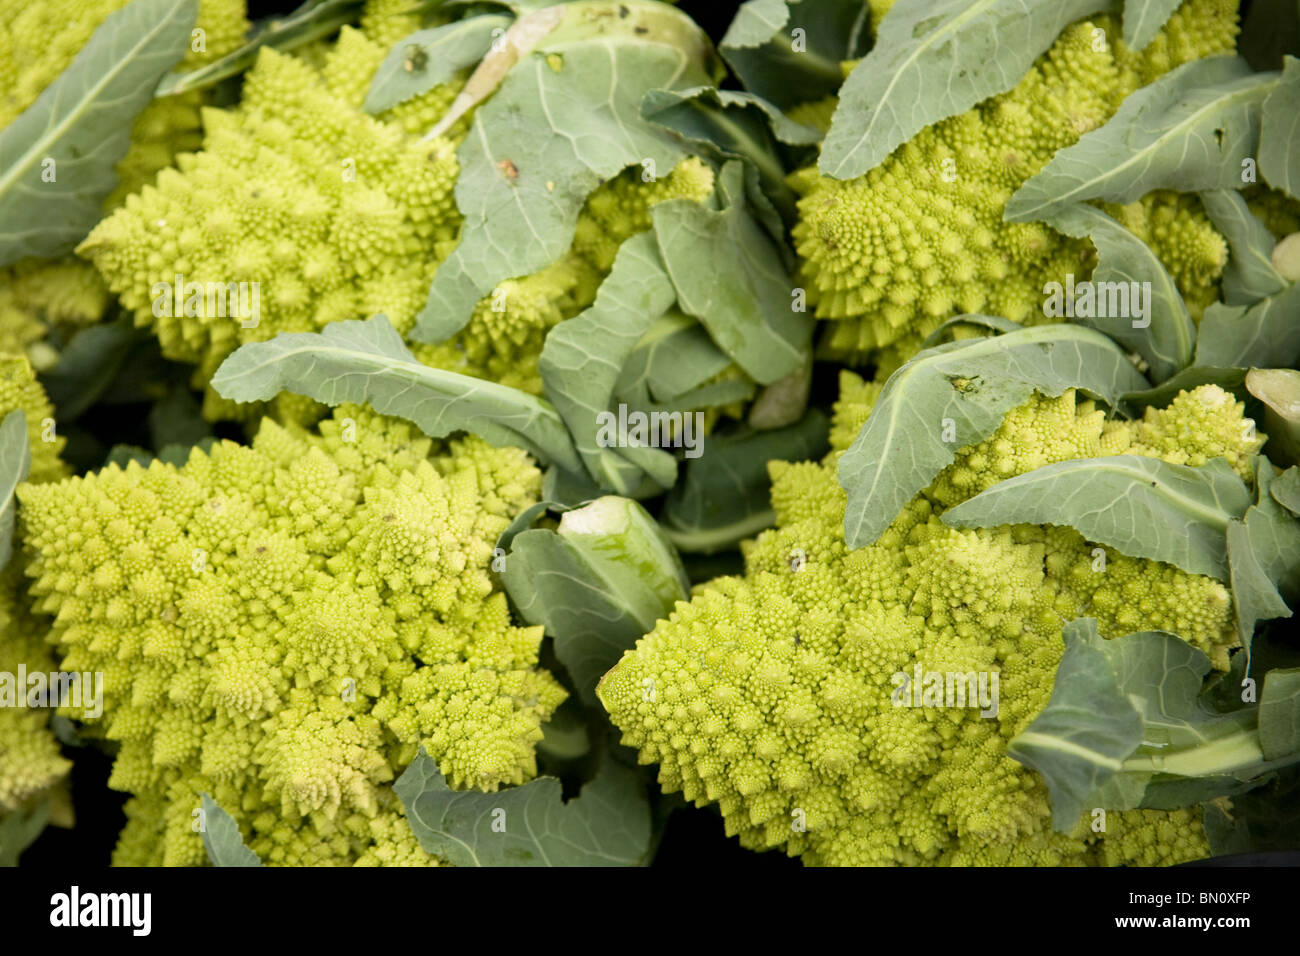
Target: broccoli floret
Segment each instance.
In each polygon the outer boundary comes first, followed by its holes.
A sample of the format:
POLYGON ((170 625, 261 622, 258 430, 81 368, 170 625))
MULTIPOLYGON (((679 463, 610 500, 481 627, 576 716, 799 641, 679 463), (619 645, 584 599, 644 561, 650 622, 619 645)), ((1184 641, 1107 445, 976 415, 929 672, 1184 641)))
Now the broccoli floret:
POLYGON ((543 629, 514 627, 505 597, 489 574, 495 540, 514 516, 537 500, 541 474, 518 448, 494 448, 472 436, 437 447, 408 425, 344 406, 314 432, 265 420, 251 448, 228 442, 193 452, 184 467, 132 464, 53 484, 21 486, 19 496, 37 610, 55 616, 51 638, 65 669, 104 673, 103 714, 98 720, 69 709, 93 733, 119 744, 109 786, 133 794, 116 863, 192 864, 204 860, 203 846, 191 825, 200 792, 208 792, 235 817, 254 851, 273 864, 409 861, 415 846, 388 785, 423 745, 454 787, 490 790, 532 778, 541 725, 567 694, 536 662, 543 629))
MULTIPOLYGON (((846 182, 825 177, 810 167, 791 178, 803 195, 793 232, 808 296, 819 318, 832 321, 821 348, 829 356, 855 357, 888 348, 882 364, 889 371, 914 354, 921 340, 956 312, 987 312, 1026 322, 1040 322, 1043 285, 1067 273, 1088 273, 1095 255, 1089 242, 1061 236, 1043 223, 1003 223, 1005 202, 1059 150, 1108 121, 1128 94, 1182 63, 1234 49, 1237 26, 1234 0, 1187 0, 1146 49, 1136 53, 1123 46, 1118 21, 1104 15, 1069 26, 1015 88, 923 130, 867 175, 846 182), (1096 30, 1104 31, 1105 43, 1098 44, 1096 30)), ((1226 260, 1226 248, 1195 199, 1156 192, 1124 209, 1107 207, 1146 239, 1174 275, 1195 314, 1217 298, 1217 282, 1226 260)))
POLYGON ((1086 612, 1109 637, 1145 628, 1177 632, 1226 669, 1228 649, 1237 644, 1230 593, 1220 581, 1109 550, 1100 564, 1093 546, 1070 528, 1030 525, 973 530, 948 527, 941 512, 1001 481, 1057 461, 1129 453, 1182 462, 1220 456, 1236 463, 1260 445, 1243 407, 1216 386, 1200 386, 1138 424, 1116 424, 1070 390, 1055 399, 1039 395, 1007 414, 995 434, 966 448, 898 517, 875 544, 850 552, 843 537, 845 498, 835 466, 868 415, 880 388, 844 371, 829 455, 821 463, 770 463, 777 527, 743 546, 747 571, 701 585, 606 675, 597 693, 641 763, 659 763, 659 784, 699 804, 718 803, 729 833, 754 850, 780 847, 811 864, 1062 864, 1175 863, 1209 854, 1197 812, 1111 812, 1106 833, 1094 833, 1084 820, 1069 835, 1053 831, 1047 787, 1038 775, 1007 755, 1007 743, 1045 707, 1064 648, 1062 627, 1086 612), (919 674, 997 674, 1000 696, 992 714, 968 707, 896 706, 900 679, 919 674), (1192 446, 1178 447, 1176 438, 1196 430, 1192 446))
MULTIPOLYGON (((373 118, 360 109, 372 76, 389 50, 389 41, 373 33, 393 30, 392 13, 372 4, 359 31, 346 26, 315 68, 309 58, 263 50, 245 80, 243 100, 234 110, 206 110, 204 149, 178 158, 179 171, 166 171, 97 227, 77 250, 91 260, 140 325, 154 328, 166 357, 197 364, 196 383, 202 387, 235 347, 284 332, 315 331, 332 322, 384 313, 404 336, 414 325, 438 265, 455 248, 462 224, 453 196, 459 170, 455 148, 469 128, 465 119, 429 143, 418 138, 444 113, 465 81, 462 75, 373 118), (161 283, 172 283, 179 274, 187 281, 259 283, 259 320, 156 305, 161 283)), ((580 214, 570 252, 542 271, 503 282, 480 302, 467 326, 446 343, 412 343, 413 352, 424 363, 538 393, 542 385, 536 364, 548 329, 590 305, 622 242, 651 226, 649 209, 658 202, 681 197, 702 202, 713 193, 713 169, 698 158, 689 158, 656 182, 642 182, 639 168, 628 169, 595 191, 580 214)), ((208 417, 256 419, 262 410, 236 407, 209 391, 204 406, 208 417)), ((320 415, 318 407, 277 402, 272 410, 278 419, 306 424, 320 415)))
MULTIPOLYGON (((63 72, 109 15, 126 6, 129 0, 40 0, 29 4, 13 4, 0 11, 0 129, 10 124, 63 72)), ((71 255, 56 260, 26 259, 8 268, 0 268, 0 352, 20 351, 45 336, 50 324, 71 331, 98 321, 106 312, 109 296, 107 286, 92 265, 71 255)), ((153 100, 134 120, 129 151, 116 165, 118 184, 104 201, 105 212, 116 208, 131 194, 150 182, 159 171, 171 165, 178 153, 200 148, 200 108, 210 99, 207 91, 194 91, 153 100)), ((248 28, 245 0, 201 0, 195 33, 187 53, 176 69, 195 69, 238 48, 248 28)))
MULTIPOLYGON (((62 756, 59 744, 49 726, 50 710, 43 707, 25 707, 15 700, 0 706, 0 817, 51 791, 62 782, 72 764, 62 756)), ((0 355, 0 421, 16 409, 22 411, 27 421, 27 437, 31 452, 30 482, 48 482, 63 478, 69 472, 59 456, 66 441, 53 429, 54 410, 25 358, 0 355)), ((0 573, 0 672, 15 681, 21 667, 29 674, 47 674, 59 670, 44 639, 48 626, 31 614, 19 555, 15 554, 0 573)), ((27 686, 14 686, 16 694, 26 696, 27 686)))

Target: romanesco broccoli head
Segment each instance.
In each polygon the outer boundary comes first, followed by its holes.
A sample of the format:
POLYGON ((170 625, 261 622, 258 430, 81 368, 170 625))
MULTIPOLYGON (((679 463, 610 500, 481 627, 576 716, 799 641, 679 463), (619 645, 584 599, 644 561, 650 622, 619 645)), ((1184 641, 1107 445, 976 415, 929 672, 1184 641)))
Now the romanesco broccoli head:
MULTIPOLYGON (((319 54, 320 62, 264 49, 245 79, 243 99, 236 109, 205 111, 203 151, 185 155, 94 229, 77 251, 90 259, 139 324, 153 327, 166 357, 197 364, 196 384, 205 385, 222 361, 238 346, 288 332, 316 331, 332 322, 383 313, 404 336, 414 326, 438 265, 455 248, 462 224, 454 196, 459 169, 455 149, 469 127, 465 119, 429 143, 418 138, 447 110, 465 80, 462 75, 373 118, 361 109, 370 81, 389 49, 399 19, 405 34, 415 29, 414 19, 372 2, 359 30, 344 27, 336 43, 319 54), (203 296, 193 301, 175 285, 189 283, 249 283, 244 313, 203 296), (258 289, 257 320, 253 321, 252 288, 258 289)), ((622 241, 650 227, 649 209, 674 197, 702 201, 713 195, 713 168, 690 157, 657 181, 643 182, 638 168, 626 170, 593 192, 579 217, 571 250, 538 273, 505 281, 480 302, 466 328, 443 344, 412 343, 413 351, 424 363, 534 392, 542 390, 537 361, 548 329, 589 306, 622 241)), ((209 391, 204 408, 209 417, 253 417, 209 391)), ((276 417, 307 424, 313 411, 276 401, 276 417)))
MULTIPOLYGON (((1090 271, 1095 257, 1090 242, 1064 237, 1042 223, 1003 223, 1006 200, 1060 149, 1074 144, 1083 134, 1106 123, 1128 94, 1182 63, 1234 49, 1237 26, 1234 0, 1186 0, 1148 47, 1137 53, 1123 46, 1118 21, 1103 15, 1069 26, 1015 88, 923 130, 867 175, 845 182, 818 175, 814 167, 795 174, 792 181, 803 194, 793 233, 809 298, 819 318, 833 321, 821 346, 828 355, 853 357, 886 348, 885 370, 895 368, 918 349, 921 340, 955 312, 988 312, 1024 322, 1040 321, 1043 284, 1090 271)), ((1194 198, 1155 192, 1119 212, 1124 223, 1147 240, 1173 274, 1195 314, 1217 298, 1217 281, 1226 261, 1226 248, 1194 198)))
POLYGON ((517 628, 489 569, 497 536, 538 495, 541 475, 524 452, 469 437, 438 447, 406 424, 344 406, 315 431, 264 421, 251 448, 228 442, 193 452, 184 467, 133 464, 54 484, 21 486, 19 494, 37 609, 54 616, 52 637, 65 669, 104 673, 102 718, 68 712, 119 747, 109 785, 134 795, 116 858, 119 863, 197 864, 205 854, 191 823, 199 792, 208 792, 238 820, 252 848, 272 863, 398 862, 411 859, 415 846, 388 785, 423 745, 455 787, 487 789, 523 782, 536 773, 533 749, 545 720, 567 694, 537 663, 542 628, 517 628))
POLYGON ((15 410, 21 410, 26 417, 28 441, 31 453, 31 464, 28 480, 34 483, 49 481, 64 477, 68 472, 66 466, 59 457, 67 441, 57 433, 54 409, 38 380, 30 362, 22 356, 0 353, 0 420, 15 410))
MULTIPOLYGON (((14 554, 0 573, 0 672, 15 684, 7 690, 16 697, 0 704, 0 817, 47 792, 65 778, 71 763, 63 757, 57 740, 49 727, 50 710, 45 707, 21 706, 29 688, 16 681, 21 668, 29 674, 48 674, 58 669, 44 638, 49 627, 31 613, 19 555, 14 554)), ((46 482, 64 478, 68 472, 59 455, 66 441, 56 433, 53 408, 25 358, 0 354, 0 421, 14 411, 22 411, 28 424, 27 437, 31 453, 30 482, 46 482)))
MULTIPOLYGON (((50 711, 43 706, 23 706, 23 701, 15 699, 0 704, 0 818, 49 790, 65 777, 72 764, 62 755, 59 743, 49 726, 50 711)), ((49 674, 59 669, 43 639, 48 629, 44 622, 34 617, 27 606, 24 578, 18 561, 13 561, 0 574, 0 673, 15 684, 9 691, 26 699, 28 687, 17 683, 18 674, 49 674)))
MULTIPOLYGON (((29 107, 74 59, 106 17, 127 5, 128 0, 41 0, 28 4, 13 4, 0 11, 0 128, 4 128, 29 107)), ((26 259, 0 271, 0 351, 20 351, 45 336, 49 324, 76 328, 98 321, 107 310, 109 294, 104 281, 91 264, 70 255, 56 260, 26 259)), ((128 152, 116 165, 118 184, 104 201, 105 211, 114 209, 173 162, 178 153, 200 148, 200 108, 207 99, 206 92, 196 91, 152 100, 134 120, 128 152)), ((177 69, 195 69, 238 48, 248 27, 245 0, 202 0, 189 50, 177 69)))
POLYGON ((941 512, 1003 480, 1057 461, 1129 453, 1182 462, 1219 455, 1235 462, 1259 445, 1242 406, 1215 385, 1195 388, 1141 423, 1116 424, 1070 390, 1055 398, 1039 395, 1007 414, 995 434, 958 452, 955 461, 905 507, 876 544, 850 551, 843 537, 845 498, 835 466, 867 417, 880 388, 845 371, 832 429, 832 451, 821 463, 770 463, 777 527, 744 546, 746 573, 702 584, 607 674, 597 692, 627 744, 638 749, 642 763, 659 763, 659 783, 699 804, 718 803, 730 834, 752 849, 782 848, 812 864, 1169 864, 1209 854, 1196 812, 1110 812, 1104 834, 1082 823, 1070 834, 1053 831, 1047 787, 1037 774, 1008 756, 1006 744, 1045 707, 1064 648, 1061 629, 1076 616, 1094 616, 1108 637, 1146 628, 1177 632, 1226 668, 1228 648, 1236 643, 1230 594, 1217 580, 1105 549, 1106 560, 1072 528, 1028 525, 973 530, 948 527, 941 512), (985 698, 976 704, 977 686, 965 683, 955 702, 942 696, 950 675, 986 679, 985 698), (921 696, 927 675, 941 675, 939 698, 921 696), (1196 435, 1190 448, 1175 446, 1183 435, 1196 435), (914 698, 899 697, 902 687, 917 687, 914 698))

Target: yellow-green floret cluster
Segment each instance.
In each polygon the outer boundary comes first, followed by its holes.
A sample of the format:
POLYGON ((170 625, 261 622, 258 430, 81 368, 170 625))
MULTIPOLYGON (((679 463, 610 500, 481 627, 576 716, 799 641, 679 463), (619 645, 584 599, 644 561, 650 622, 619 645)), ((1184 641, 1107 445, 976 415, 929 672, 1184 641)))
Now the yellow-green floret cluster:
MULTIPOLYGON (((793 232, 808 296, 819 318, 832 320, 821 346, 828 355, 855 357, 885 348, 902 356, 885 358, 887 369, 906 359, 943 320, 958 312, 984 312, 1027 322, 1042 321, 1043 286, 1048 282, 1090 273, 1096 258, 1091 243, 1062 236, 1042 223, 1003 223, 1005 202, 1058 151, 1107 122, 1127 95, 1170 70, 1198 58, 1233 51, 1237 29, 1235 0, 1186 0, 1148 47, 1137 53, 1124 47, 1117 18, 1101 16, 1069 26, 1015 88, 921 131, 865 176, 843 181, 821 176, 811 167, 791 180, 803 194, 793 232)), ((1125 207, 1106 208, 1150 244, 1177 281, 1195 315, 1216 299, 1217 282, 1226 262, 1226 246, 1195 199, 1159 191, 1125 207)))
MULTIPOLYGON (((38 0, 32 3, 7 4, 0 11, 0 130, 13 121, 67 68, 109 15, 127 6, 128 0, 38 0)), ((108 306, 108 289, 92 265, 72 256, 54 260, 27 259, 0 271, 0 351, 20 351, 45 336, 49 324, 75 328, 100 320, 108 306)), ((134 121, 129 151, 116 165, 118 184, 104 202, 105 211, 115 208, 172 163, 177 153, 198 148, 201 141, 200 108, 209 96, 202 90, 152 100, 134 121)), ((189 48, 176 69, 193 70, 238 48, 248 27, 245 0, 201 0, 189 48)))
MULTIPOLYGON (((403 336, 414 326, 437 268, 458 243, 462 219, 454 197, 459 168, 455 149, 469 127, 465 119, 429 142, 421 137, 445 112, 464 83, 464 74, 375 117, 361 109, 372 77, 390 48, 389 33, 407 34, 419 27, 416 17, 397 17, 372 3, 359 31, 345 26, 334 45, 299 57, 265 49, 245 78, 242 102, 234 109, 205 109, 203 151, 185 155, 94 230, 77 251, 91 260, 139 325, 153 327, 166 357, 197 364, 196 384, 203 386, 234 347, 287 332, 315 331, 332 322, 384 313, 403 336), (241 311, 205 295, 209 284, 248 283, 249 299, 241 311), (200 283, 205 294, 193 299, 174 288, 178 284, 200 283), (252 315, 252 283, 258 290, 257 316, 252 315)), ((621 242, 650 226, 649 207, 670 198, 707 199, 713 192, 713 168, 693 157, 656 182, 642 182, 639 168, 626 170, 588 198, 570 252, 539 273, 503 282, 479 303, 467 327, 447 343, 413 346, 418 358, 428 364, 539 393, 537 362, 547 330, 591 304, 621 242)), ((205 410, 210 417, 240 417, 241 412, 209 391, 205 410)))
POLYGON ((543 629, 514 627, 505 597, 489 574, 496 537, 539 494, 540 473, 519 449, 492 447, 474 436, 437 446, 405 423, 344 406, 315 431, 264 421, 251 448, 228 442, 193 452, 185 467, 133 464, 53 484, 21 486, 20 512, 37 610, 54 616, 52 639, 64 669, 103 673, 103 717, 67 712, 118 747, 109 786, 132 794, 115 863, 189 865, 205 859, 194 814, 204 791, 235 817, 251 849, 271 864, 430 863, 418 848, 390 784, 423 745, 455 788, 493 789, 532 778, 541 725, 567 694, 536 662, 543 629))
POLYGON ((1068 527, 1026 525, 974 530, 948 527, 941 512, 1001 481, 1057 461, 1129 453, 1188 463, 1219 455, 1240 462, 1261 445, 1240 404, 1216 386, 1200 386, 1140 423, 1114 422, 1070 390, 1055 399, 1039 395, 1009 413, 990 438, 962 449, 931 486, 911 501, 876 543, 850 552, 842 534, 846 498, 836 478, 836 463, 866 419, 880 387, 845 372, 835 414, 831 453, 821 462, 770 464, 777 527, 744 546, 746 572, 702 585, 604 678, 598 696, 643 763, 658 763, 661 786, 699 804, 718 803, 728 831, 753 850, 780 848, 812 865, 1169 864, 1209 855, 1198 812, 1109 812, 1100 830, 1089 815, 1069 834, 1053 832, 1047 787, 1039 776, 1007 755, 1007 743, 1045 707, 1064 648, 1061 629, 1073 618, 1092 615, 1108 638, 1147 628, 1182 634, 1224 668, 1236 638, 1230 592, 1222 582, 1093 545, 1068 527), (917 674, 983 675, 986 695, 999 680, 997 706, 900 696, 917 674), (1179 444, 1195 432, 1194 450, 1179 444))
MULTIPOLYGON (((22 668, 29 674, 49 674, 57 669, 50 649, 44 641, 49 626, 31 614, 19 557, 15 555, 0 573, 0 675, 13 683, 0 690, 0 817, 43 795, 64 778, 70 766, 49 726, 50 710, 39 700, 40 706, 24 706, 28 688, 16 680, 22 668)), ((54 412, 27 360, 21 357, 0 355, 0 421, 17 409, 25 414, 31 457, 29 480, 44 483, 66 477, 67 469, 58 456, 64 444, 54 425, 54 412)))

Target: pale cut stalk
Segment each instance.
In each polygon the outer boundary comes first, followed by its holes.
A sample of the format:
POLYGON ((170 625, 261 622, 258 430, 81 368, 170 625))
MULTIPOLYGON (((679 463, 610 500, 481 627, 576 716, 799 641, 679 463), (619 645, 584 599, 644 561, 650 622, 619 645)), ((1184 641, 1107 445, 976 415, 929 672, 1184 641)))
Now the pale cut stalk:
POLYGON ((558 532, 582 557, 607 586, 607 593, 617 596, 647 634, 657 621, 667 616, 677 602, 689 598, 689 581, 677 553, 656 522, 637 501, 617 496, 604 496, 562 515, 558 532))
POLYGON ((1247 374, 1245 382, 1248 391, 1264 404, 1263 430, 1269 437, 1268 447, 1269 457, 1279 463, 1288 465, 1300 462, 1300 371, 1283 368, 1279 369, 1251 369, 1247 374))
POLYGON ((479 64, 442 119, 423 137, 424 141, 432 140, 442 135, 467 112, 494 92, 510 70, 544 38, 555 29, 564 18, 566 7, 561 4, 538 10, 517 20, 479 64))

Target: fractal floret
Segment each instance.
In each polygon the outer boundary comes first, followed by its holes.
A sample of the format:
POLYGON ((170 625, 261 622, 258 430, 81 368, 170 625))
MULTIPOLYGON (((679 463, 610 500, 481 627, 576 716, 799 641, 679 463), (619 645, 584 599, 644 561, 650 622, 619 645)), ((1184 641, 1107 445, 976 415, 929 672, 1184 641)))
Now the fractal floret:
MULTIPOLYGON (((49 728, 50 711, 43 700, 32 702, 27 699, 28 686, 16 679, 18 674, 48 674, 57 670, 50 648, 43 641, 48 628, 31 614, 19 562, 11 561, 0 573, 0 675, 14 684, 0 689, 0 818, 49 790, 64 778, 71 764, 62 756, 57 739, 49 728)), ((29 477, 32 482, 53 481, 67 476, 67 468, 59 457, 65 443, 54 427, 54 411, 25 358, 0 355, 0 421, 16 410, 25 414, 31 459, 29 477)))
POLYGON ((567 694, 537 663, 542 628, 518 628, 489 572, 496 538, 538 495, 541 475, 522 450, 493 447, 473 436, 438 446, 406 424, 345 405, 313 431, 264 420, 251 448, 228 442, 193 452, 185 466, 130 464, 58 483, 21 486, 20 512, 37 610, 54 616, 52 639, 65 669, 104 673, 102 718, 68 712, 118 748, 109 785, 132 794, 115 860, 122 864, 195 864, 205 858, 194 814, 206 792, 237 819, 250 847, 266 862, 289 864, 425 863, 389 785, 423 746, 455 787, 491 790, 532 778, 541 725, 567 694))
MULTIPOLYGON (((203 151, 186 155, 92 231, 77 251, 92 261, 139 325, 153 327, 166 357, 197 364, 196 383, 205 386, 218 366, 239 345, 268 339, 279 333, 316 331, 333 322, 384 313, 403 336, 414 326, 436 270, 458 243, 462 219, 453 196, 459 169, 455 150, 469 127, 463 118, 439 137, 421 138, 447 110, 465 82, 465 72, 374 117, 361 109, 370 83, 393 41, 418 29, 419 19, 371 5, 360 30, 344 27, 336 43, 307 57, 264 50, 246 77, 242 101, 233 110, 205 110, 203 151), (243 286, 249 291, 236 307, 184 291, 191 282, 194 290, 243 286)), ((629 169, 589 196, 570 251, 541 272, 503 282, 480 302, 465 330, 437 345, 411 343, 424 363, 535 392, 542 390, 537 362, 547 330, 591 304, 621 242, 650 226, 649 206, 674 197, 703 200, 713 193, 713 168, 693 157, 656 182, 642 183, 638 169, 629 169)), ((209 390, 208 417, 248 416, 209 390)))
POLYGON ((1230 592, 1217 580, 1096 546, 1068 527, 1020 525, 977 530, 949 527, 939 518, 945 510, 1008 478, 1060 461, 1129 453, 1180 463, 1222 456, 1235 463, 1256 452, 1262 442, 1237 401, 1217 386, 1199 386, 1139 423, 1112 421, 1071 389, 1054 398, 1038 395, 1009 413, 991 437, 960 450, 952 464, 906 506, 876 544, 849 551, 843 535, 846 500, 835 467, 879 395, 879 387, 844 371, 829 455, 821 463, 770 463, 777 527, 745 546, 746 573, 702 584, 604 677, 598 693, 627 744, 638 749, 642 763, 658 763, 660 786, 700 805, 718 803, 730 833, 751 849, 781 848, 811 865, 1170 864, 1209 855, 1197 811, 1111 811, 1101 833, 1082 818, 1071 833, 1053 831, 1048 790, 1040 776, 1007 755, 1007 745, 1046 705, 1064 649, 1062 627, 1079 616, 1095 617, 1105 637, 1146 629, 1177 633, 1226 669, 1228 649, 1237 643, 1230 592), (923 674, 983 675, 954 701, 921 695, 923 674))
MULTIPOLYGON (((1103 15, 1069 26, 1016 87, 922 131, 864 177, 837 181, 806 168, 791 179, 803 195, 793 233, 809 300, 820 319, 832 320, 821 346, 828 355, 853 357, 887 348, 886 372, 914 353, 922 339, 954 313, 985 312, 1024 322, 1042 321, 1043 285, 1066 274, 1089 274, 1096 259, 1091 243, 1062 236, 1044 224, 1003 222, 1007 199, 1059 151, 1110 120, 1125 97, 1165 73, 1195 59, 1233 51, 1237 32, 1236 3, 1229 0, 1186 0, 1148 46, 1138 53, 1123 46, 1118 19, 1103 15)), ((1151 246, 1178 283, 1194 316, 1215 300, 1228 249, 1195 198, 1161 190, 1125 207, 1104 207, 1151 246)))
POLYGON ((0 681, 11 685, 0 688, 0 818, 47 794, 64 779, 71 765, 62 754, 57 738, 49 727, 50 713, 43 698, 33 701, 29 698, 27 682, 18 680, 20 675, 49 674, 58 670, 49 648, 44 644, 45 624, 31 615, 26 605, 25 582, 19 567, 15 564, 0 572, 0 676, 0 681))
MULTIPOLYGON (((0 130, 28 108, 74 59, 106 17, 127 6, 129 0, 41 0, 28 4, 10 4, 0 11, 0 130)), ((56 260, 27 259, 0 271, 0 351, 20 350, 45 336, 49 324, 72 329, 98 321, 108 308, 109 294, 104 282, 91 264, 72 256, 56 260)), ((180 153, 200 146, 200 109, 209 96, 203 91, 194 91, 152 100, 132 123, 130 150, 116 165, 118 185, 103 203, 106 210, 115 209, 130 194, 148 183, 180 153)), ((239 46, 248 27, 244 0, 201 0, 189 50, 177 69, 193 69, 220 58, 239 46)))

